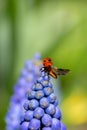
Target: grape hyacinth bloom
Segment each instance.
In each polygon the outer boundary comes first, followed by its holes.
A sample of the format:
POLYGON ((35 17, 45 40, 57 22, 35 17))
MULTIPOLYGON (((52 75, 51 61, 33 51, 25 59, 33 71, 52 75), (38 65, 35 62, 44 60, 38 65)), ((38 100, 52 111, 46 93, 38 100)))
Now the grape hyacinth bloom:
MULTIPOLYGON (((24 117, 24 112, 25 110, 23 109, 23 105, 26 99, 25 97, 26 93, 26 92, 30 91, 32 86, 36 80, 36 79, 40 77, 40 70, 41 66, 40 55, 38 54, 36 54, 33 59, 34 60, 30 60, 26 61, 24 68, 22 70, 19 78, 18 81, 14 87, 14 93, 12 97, 11 98, 10 105, 8 111, 8 112, 5 119, 6 125, 6 130, 27 130, 28 124, 28 122, 22 123, 24 124, 20 126, 20 118, 22 121, 23 115, 24 117)), ((32 119, 33 115, 32 111, 28 111, 25 115, 26 115, 26 120, 28 121, 32 119), (29 120, 28 118, 29 116, 29 120)), ((37 105, 38 107, 37 99, 36 102, 34 101, 31 102, 30 106, 31 107, 33 107, 33 110, 37 105), (35 106, 31 106, 33 103, 34 102, 35 102, 35 106)), ((31 98, 35 97, 34 96, 34 93, 32 92, 31 98)), ((27 111, 27 106, 25 106, 25 107, 27 111)), ((36 122, 39 124, 39 121, 36 122)), ((31 123, 32 125, 33 120, 31 123)))
POLYGON ((20 123, 21 126, 25 124, 26 122, 27 124, 27 130, 67 130, 65 125, 63 124, 61 120, 62 118, 61 111, 58 106, 58 101, 56 95, 54 94, 54 90, 53 85, 52 85, 50 76, 45 72, 41 72, 41 74, 40 79, 39 77, 33 86, 32 86, 31 90, 27 93, 26 97, 26 101, 25 101, 23 106, 25 110, 23 117, 20 123))

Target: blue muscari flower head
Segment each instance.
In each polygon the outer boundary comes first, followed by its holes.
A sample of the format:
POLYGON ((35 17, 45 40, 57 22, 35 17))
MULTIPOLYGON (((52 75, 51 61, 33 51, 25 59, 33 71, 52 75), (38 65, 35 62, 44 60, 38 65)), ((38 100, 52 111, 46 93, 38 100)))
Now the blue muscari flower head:
MULTIPOLYGON (((36 79, 40 77, 40 73, 41 63, 40 58, 41 58, 40 54, 37 53, 34 57, 33 60, 30 60, 26 61, 25 65, 21 72, 20 76, 15 86, 14 87, 14 92, 12 97, 11 98, 10 104, 7 114, 5 118, 6 126, 6 130, 27 130, 27 129, 29 125, 29 123, 28 122, 24 122, 24 123, 20 125, 20 119, 24 121, 24 119, 25 117, 25 120, 30 121, 33 117, 33 112, 32 110, 39 106, 39 102, 38 101, 34 99, 30 102, 30 107, 29 105, 29 100, 27 100, 26 99, 25 97, 26 93, 30 91, 32 86, 36 80, 36 79), (25 110, 28 110, 30 108, 30 111, 27 111, 25 114, 25 110), (26 103, 24 104, 25 101, 26 100, 26 103), (23 107, 23 103, 24 105, 24 109, 23 107)), ((33 90, 32 94, 27 93, 29 94, 26 96, 30 99, 31 99, 35 97, 35 93, 33 90)), ((38 123, 40 122, 36 121, 37 124, 40 124, 38 123)), ((39 89, 39 85, 37 88, 39 89)), ((33 124, 33 120, 32 123, 30 124, 33 124)), ((38 98, 38 93, 37 96, 38 98)))
POLYGON ((45 72, 41 72, 41 76, 40 76, 32 87, 30 91, 26 94, 26 101, 24 103, 24 107, 25 111, 24 113, 24 117, 23 119, 25 120, 21 120, 21 125, 26 124, 24 123, 28 123, 27 128, 27 130, 67 130, 65 125, 63 124, 61 120, 62 118, 61 111, 58 106, 58 101, 56 95, 54 94, 54 90, 53 86, 51 82, 50 76, 45 72))

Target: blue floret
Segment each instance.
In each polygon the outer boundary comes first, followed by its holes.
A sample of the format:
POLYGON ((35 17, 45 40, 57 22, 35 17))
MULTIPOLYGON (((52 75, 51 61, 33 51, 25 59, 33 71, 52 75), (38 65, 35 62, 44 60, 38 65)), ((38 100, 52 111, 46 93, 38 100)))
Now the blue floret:
POLYGON ((67 130, 65 125, 62 122, 62 116, 61 111, 58 106, 58 102, 57 97, 54 92, 54 87, 52 83, 51 84, 51 79, 47 72, 40 72, 40 68, 42 67, 40 60, 38 63, 38 58, 40 58, 40 56, 38 55, 36 55, 34 60, 32 61, 27 61, 25 65, 25 67, 22 71, 17 83, 14 88, 14 94, 11 99, 10 108, 7 114, 6 119, 7 127, 6 125, 6 130, 67 130))
MULTIPOLYGON (((10 105, 8 111, 8 112, 5 119, 6 125, 6 130, 27 130, 28 128, 29 123, 27 120, 27 122, 25 121, 24 123, 24 119, 23 114, 24 112, 29 110, 29 100, 34 99, 35 94, 32 90, 32 93, 30 92, 33 85, 40 76, 40 69, 42 65, 40 60, 40 56, 41 55, 37 54, 35 55, 33 60, 30 60, 26 61, 25 65, 21 72, 20 76, 15 86, 14 87, 14 92, 11 98, 10 105), (26 92, 27 94, 27 98, 26 97, 26 92), (25 98, 26 99, 28 99, 26 102, 25 98), (22 123, 20 126, 21 121, 22 123), (24 109, 23 107, 24 105, 24 109)), ((27 115, 24 117, 28 118, 27 115)))
POLYGON ((58 103, 58 101, 56 95, 54 93, 53 84, 52 86, 51 80, 48 74, 44 72, 42 72, 41 75, 41 77, 37 79, 37 80, 34 85, 33 85, 31 90, 28 94, 27 98, 29 102, 28 105, 28 110, 24 110, 27 111, 32 110, 33 112, 33 117, 30 122, 29 115, 28 113, 28 116, 24 116, 27 118, 24 118, 28 121, 29 119, 29 123, 28 130, 66 130, 66 129, 65 125, 62 124, 61 119, 62 115, 61 114, 61 110, 57 107, 58 103), (36 128, 36 124, 38 125, 36 128))

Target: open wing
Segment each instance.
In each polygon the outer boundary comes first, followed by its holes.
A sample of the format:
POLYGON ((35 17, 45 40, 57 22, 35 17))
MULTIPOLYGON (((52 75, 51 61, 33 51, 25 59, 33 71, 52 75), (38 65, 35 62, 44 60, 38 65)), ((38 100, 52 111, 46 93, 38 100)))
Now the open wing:
POLYGON ((67 74, 70 70, 68 69, 63 69, 59 68, 59 69, 55 67, 52 67, 52 71, 58 75, 62 76, 67 74))

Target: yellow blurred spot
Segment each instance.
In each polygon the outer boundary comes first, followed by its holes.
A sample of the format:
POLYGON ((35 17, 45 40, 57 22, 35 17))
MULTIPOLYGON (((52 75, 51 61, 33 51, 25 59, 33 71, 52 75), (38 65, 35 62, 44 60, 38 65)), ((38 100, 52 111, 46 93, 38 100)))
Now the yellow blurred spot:
POLYGON ((34 60, 34 65, 39 66, 41 66, 42 62, 37 60, 35 62, 34 60))
POLYGON ((86 123, 87 121, 87 103, 86 96, 80 94, 78 95, 73 95, 69 97, 65 100, 64 101, 62 107, 63 112, 63 116, 65 116, 68 123, 76 125, 79 124, 86 123))

